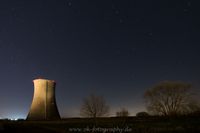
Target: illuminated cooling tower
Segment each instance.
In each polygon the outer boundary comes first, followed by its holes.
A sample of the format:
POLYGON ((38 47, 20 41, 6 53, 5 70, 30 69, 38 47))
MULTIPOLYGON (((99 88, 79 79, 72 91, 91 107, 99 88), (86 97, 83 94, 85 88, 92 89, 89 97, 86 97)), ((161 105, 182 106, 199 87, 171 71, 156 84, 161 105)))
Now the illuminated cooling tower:
POLYGON ((55 81, 51 80, 43 79, 35 79, 34 81, 33 79, 34 87, 34 94, 32 104, 29 113, 27 117, 27 120, 56 120, 60 119, 60 116, 57 108, 55 96, 55 85, 56 85, 55 81))

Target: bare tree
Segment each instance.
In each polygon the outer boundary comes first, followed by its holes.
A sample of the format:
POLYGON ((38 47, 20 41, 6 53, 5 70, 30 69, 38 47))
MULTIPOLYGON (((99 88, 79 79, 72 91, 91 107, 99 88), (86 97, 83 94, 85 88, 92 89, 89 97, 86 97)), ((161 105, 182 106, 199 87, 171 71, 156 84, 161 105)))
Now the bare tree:
POLYGON ((119 117, 128 117, 129 115, 129 111, 127 109, 123 108, 121 108, 120 111, 116 112, 116 116, 119 117))
POLYGON ((163 82, 150 89, 146 91, 144 96, 146 101, 147 106, 147 110, 152 113, 156 115, 177 115, 182 114, 187 112, 190 107, 192 99, 191 86, 192 85, 180 82, 165 81, 167 82, 163 82))
POLYGON ((84 99, 83 102, 80 112, 80 115, 86 117, 96 118, 98 117, 107 116, 109 112, 109 107, 106 103, 106 102, 102 96, 90 95, 90 96, 84 99))
POLYGON ((186 111, 187 114, 190 115, 199 115, 200 117, 200 105, 199 101, 195 100, 191 100, 189 104, 188 105, 188 109, 186 111))

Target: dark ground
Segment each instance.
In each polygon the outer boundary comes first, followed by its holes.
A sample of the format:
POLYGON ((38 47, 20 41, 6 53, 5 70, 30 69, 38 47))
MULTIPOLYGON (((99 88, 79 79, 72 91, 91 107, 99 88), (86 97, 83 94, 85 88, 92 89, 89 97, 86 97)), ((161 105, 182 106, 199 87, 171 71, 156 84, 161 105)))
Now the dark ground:
POLYGON ((82 132, 89 133, 91 132, 96 133, 200 133, 200 117, 178 117, 174 118, 164 117, 130 117, 118 118, 115 117, 111 118, 99 118, 95 120, 94 119, 82 118, 73 118, 63 119, 59 121, 22 121, 24 120, 16 121, 0 121, 0 133, 6 133, 10 132, 17 133, 84 133, 82 132))

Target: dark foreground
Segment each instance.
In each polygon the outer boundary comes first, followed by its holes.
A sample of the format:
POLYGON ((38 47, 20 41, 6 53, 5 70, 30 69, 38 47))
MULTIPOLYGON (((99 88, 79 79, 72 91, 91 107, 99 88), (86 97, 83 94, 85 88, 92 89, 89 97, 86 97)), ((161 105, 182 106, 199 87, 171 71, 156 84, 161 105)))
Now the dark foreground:
POLYGON ((162 117, 148 117, 144 118, 138 117, 129 117, 127 118, 99 118, 96 120, 92 119, 80 118, 72 118, 64 119, 60 121, 0 121, 0 133, 6 133, 10 132, 17 133, 200 133, 200 117, 178 117, 174 118, 162 117))

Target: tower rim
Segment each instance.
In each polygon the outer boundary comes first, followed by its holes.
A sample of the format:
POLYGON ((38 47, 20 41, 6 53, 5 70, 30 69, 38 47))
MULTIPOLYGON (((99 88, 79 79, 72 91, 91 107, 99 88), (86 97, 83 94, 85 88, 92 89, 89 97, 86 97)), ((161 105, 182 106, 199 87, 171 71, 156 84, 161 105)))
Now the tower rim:
POLYGON ((39 78, 41 77, 33 79, 33 82, 39 80, 47 81, 55 83, 57 82, 55 80, 51 80, 46 78, 39 78))

